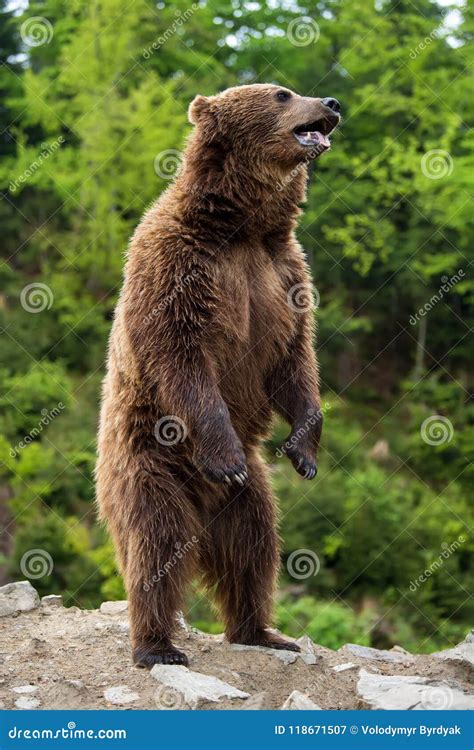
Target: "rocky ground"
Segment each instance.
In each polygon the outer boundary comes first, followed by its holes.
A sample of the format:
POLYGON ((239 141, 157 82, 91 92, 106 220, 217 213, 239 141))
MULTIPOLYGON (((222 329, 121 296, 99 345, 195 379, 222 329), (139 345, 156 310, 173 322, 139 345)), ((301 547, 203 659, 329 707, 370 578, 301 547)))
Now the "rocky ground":
POLYGON ((99 611, 63 607, 61 597, 40 597, 29 582, 21 582, 0 587, 0 707, 8 709, 101 709, 105 708, 150 709, 363 709, 473 709, 474 633, 470 633, 464 642, 455 648, 432 655, 413 655, 398 647, 386 652, 348 643, 336 652, 319 646, 306 637, 299 639, 302 653, 231 645, 220 636, 211 636, 190 628, 181 620, 175 643, 189 655, 190 666, 156 666, 149 673, 131 665, 126 602, 104 602, 99 611))

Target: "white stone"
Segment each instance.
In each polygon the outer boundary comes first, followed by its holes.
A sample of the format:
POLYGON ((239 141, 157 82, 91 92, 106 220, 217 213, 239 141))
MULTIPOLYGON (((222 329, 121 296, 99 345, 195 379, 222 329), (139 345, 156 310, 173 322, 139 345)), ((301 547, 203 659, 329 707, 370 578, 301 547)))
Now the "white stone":
POLYGON ((185 703, 194 707, 200 701, 218 702, 222 698, 249 698, 249 694, 240 690, 229 684, 213 676, 203 674, 189 670, 186 666, 156 664, 151 671, 150 675, 163 685, 177 692, 182 695, 185 703))
POLYGON ((467 665, 474 665, 474 631, 471 631, 463 642, 451 649, 447 649, 433 654, 433 656, 443 660, 447 660, 460 661, 467 665))
POLYGON ((48 607, 63 607, 63 600, 61 595, 48 595, 41 598, 41 605, 48 607))
POLYGON ((128 609, 128 601, 124 600, 119 600, 117 601, 109 601, 103 602, 100 606, 100 612, 105 615, 115 615, 125 613, 128 609))
POLYGON ((127 685, 121 685, 109 688, 104 691, 104 697, 108 703, 116 705, 124 705, 139 700, 139 695, 129 689, 127 685))
POLYGON ((345 663, 339 664, 332 667, 333 671, 338 672, 336 673, 347 671, 356 668, 357 665, 351 662, 347 662, 345 663))
POLYGON ((29 710, 38 708, 41 705, 39 700, 35 698, 31 698, 24 696, 22 696, 15 701, 15 705, 18 709, 25 710, 29 710))
POLYGON ((316 654, 313 642, 308 636, 303 636, 296 640, 296 644, 300 646, 301 651, 298 655, 305 663, 309 665, 315 665, 322 657, 316 654))
POLYGON ((288 697, 282 706, 280 710, 322 710, 320 706, 315 703, 306 695, 298 690, 294 690, 288 697))
POLYGON ((394 676, 374 675, 362 669, 359 674, 359 680, 357 686, 358 693, 372 709, 383 710, 474 710, 474 697, 463 692, 460 686, 452 681, 447 682, 416 676, 394 676))
POLYGON ((38 594, 29 581, 22 581, 20 582, 10 583, 0 587, 0 616, 7 616, 22 611, 29 611, 38 607, 40 603, 40 599, 38 594))
POLYGON ((21 686, 12 688, 12 691, 17 693, 20 694, 27 694, 35 692, 38 688, 37 686, 31 685, 23 685, 25 686, 21 686))
POLYGON ((383 661, 395 663, 410 663, 414 661, 414 657, 407 652, 382 650, 350 643, 344 646, 343 649, 347 650, 354 655, 363 658, 379 661, 383 661))
POLYGON ((234 651, 251 651, 264 653, 277 658, 285 664, 287 665, 295 662, 300 653, 283 649, 273 649, 268 647, 239 644, 234 644, 234 643, 230 645, 230 649, 234 651))

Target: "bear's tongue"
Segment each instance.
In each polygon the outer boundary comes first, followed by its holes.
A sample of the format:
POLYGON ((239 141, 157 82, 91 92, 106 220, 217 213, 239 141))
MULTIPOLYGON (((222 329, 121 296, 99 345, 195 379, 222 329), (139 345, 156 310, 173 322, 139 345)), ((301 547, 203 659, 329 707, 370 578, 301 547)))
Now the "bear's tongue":
POLYGON ((320 147, 325 150, 329 149, 331 145, 328 137, 319 131, 308 131, 306 132, 301 132, 295 134, 298 140, 302 145, 309 146, 316 145, 320 147))

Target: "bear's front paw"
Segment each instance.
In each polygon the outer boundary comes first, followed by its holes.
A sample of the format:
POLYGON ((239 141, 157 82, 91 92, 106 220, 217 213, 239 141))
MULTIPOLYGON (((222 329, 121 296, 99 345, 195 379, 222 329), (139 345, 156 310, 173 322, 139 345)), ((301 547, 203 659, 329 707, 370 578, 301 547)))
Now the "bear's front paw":
POLYGON ((303 451, 296 445, 289 445, 286 449, 286 453, 290 459, 295 469, 304 479, 311 480, 316 476, 318 470, 316 460, 314 457, 303 451))
POLYGON ((248 480, 248 475, 245 457, 242 451, 238 451, 233 456, 226 459, 219 456, 204 459, 201 457, 195 457, 195 463, 208 481, 216 483, 236 484, 243 487, 248 480))

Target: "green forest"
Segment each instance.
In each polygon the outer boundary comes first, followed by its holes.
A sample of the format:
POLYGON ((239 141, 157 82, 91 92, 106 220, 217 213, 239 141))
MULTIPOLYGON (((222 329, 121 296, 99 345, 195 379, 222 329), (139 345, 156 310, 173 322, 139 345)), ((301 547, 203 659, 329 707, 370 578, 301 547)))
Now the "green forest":
MULTIPOLYGON (((200 0, 195 3, 142 0, 34 0, 30 3, 0 1, 1 164, 0 367, 0 583, 28 578, 41 594, 62 593, 66 606, 96 607, 103 599, 125 598, 109 538, 97 522, 94 501, 94 471, 99 400, 108 337, 129 238, 145 210, 173 179, 190 126, 186 115, 190 100, 242 83, 275 82, 307 96, 336 96, 345 114, 330 151, 311 170, 307 202, 297 231, 313 273, 325 424, 316 481, 304 483, 277 449, 289 430, 278 422, 265 449, 281 511, 282 567, 275 622, 286 634, 308 636, 333 649, 349 641, 388 649, 396 643, 412 651, 429 652, 461 641, 474 619, 472 509, 474 470, 473 341, 474 136, 472 130, 474 4, 419 0, 271 0, 200 0)), ((221 625, 197 580, 185 616, 200 629, 220 633, 221 625)))

